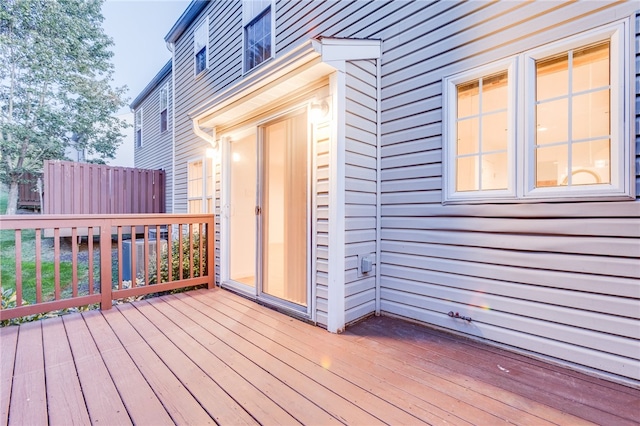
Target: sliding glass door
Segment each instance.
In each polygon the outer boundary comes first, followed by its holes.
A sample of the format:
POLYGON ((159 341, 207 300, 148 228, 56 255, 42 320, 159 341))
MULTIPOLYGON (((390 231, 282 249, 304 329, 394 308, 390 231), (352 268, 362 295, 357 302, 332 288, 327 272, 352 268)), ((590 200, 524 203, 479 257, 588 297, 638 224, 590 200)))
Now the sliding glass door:
POLYGON ((260 126, 248 136, 238 138, 230 142, 229 193, 229 279, 242 287, 251 287, 259 298, 270 300, 301 308, 307 306, 308 284, 307 272, 308 246, 307 236, 308 222, 307 206, 308 194, 308 164, 307 117, 305 112, 282 117, 260 126))

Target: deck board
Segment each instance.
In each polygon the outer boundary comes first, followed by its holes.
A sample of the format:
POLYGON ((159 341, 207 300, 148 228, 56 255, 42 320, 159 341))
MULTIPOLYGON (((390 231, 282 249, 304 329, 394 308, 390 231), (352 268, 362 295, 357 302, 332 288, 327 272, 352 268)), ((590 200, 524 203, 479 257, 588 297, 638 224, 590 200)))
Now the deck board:
POLYGON ((78 315, 70 315, 63 318, 70 346, 72 351, 78 377, 80 381, 90 419, 93 424, 115 424, 124 425, 132 423, 121 399, 118 391, 105 365, 101 355, 82 316, 78 315))
POLYGON ((16 349, 18 333, 18 327, 4 327, 0 329, 0 424, 6 424, 9 416, 9 408, 14 369, 16 349))
POLYGON ((87 410, 67 337, 62 318, 53 318, 42 322, 42 327, 46 384, 47 404, 49 416, 50 425, 89 424, 89 415, 87 410))
POLYGON ((173 425, 173 421, 154 392, 122 345, 113 331, 99 311, 94 311, 84 314, 84 319, 101 354, 106 367, 134 424, 173 425))
POLYGON ((22 325, 18 335, 9 415, 9 424, 28 425, 48 424, 46 397, 43 348, 42 343, 42 331, 41 322, 34 322, 22 325))
MULTIPOLYGON (((546 407, 538 407, 544 411, 544 417, 529 412, 537 404, 527 401, 521 406, 506 403, 514 399, 512 394, 495 387, 488 389, 494 403, 490 406, 491 412, 482 411, 482 407, 486 406, 486 396, 475 390, 473 384, 467 381, 462 385, 449 381, 452 371, 441 371, 439 376, 426 369, 420 381, 415 379, 415 369, 423 360, 410 358, 403 350, 389 351, 380 364, 376 363, 376 356, 373 360, 359 354, 380 354, 381 348, 373 344, 359 349, 357 342, 347 340, 336 346, 331 339, 324 340, 324 334, 312 337, 311 345, 321 343, 323 352, 314 351, 320 355, 318 361, 331 360, 328 367, 337 374, 356 379, 364 375, 370 379, 377 378, 382 386, 377 389, 371 387, 370 381, 360 382, 362 386, 377 392, 389 399, 389 391, 393 389, 400 390, 415 398, 427 395, 430 402, 439 407, 446 407, 449 413, 455 415, 457 422, 463 421, 486 424, 507 421, 522 424, 545 424, 545 418, 550 421, 559 420, 576 422, 578 419, 563 415, 553 416, 554 412, 546 407)), ((246 305, 237 305, 238 315, 230 311, 224 313, 229 316, 248 315, 260 322, 260 316, 275 315, 276 321, 284 317, 264 307, 259 314, 247 300, 246 305)), ((300 348, 295 343, 301 333, 295 327, 299 322, 281 321, 272 325, 280 332, 284 333, 288 326, 292 328, 293 337, 278 337, 278 340, 291 347, 300 348)), ((219 297, 210 299, 211 306, 216 307, 225 302, 235 303, 235 300, 219 297)), ((315 357, 312 345, 310 351, 306 351, 307 356, 315 357)), ((433 365, 430 359, 428 365, 433 365)), ((349 334, 343 336, 348 338, 349 334)))
POLYGON ((108 311, 94 311, 0 329, 1 424, 288 424, 500 424, 640 424, 640 390, 586 375, 535 359, 390 317, 369 318, 336 335, 257 304, 225 290, 215 289, 170 295, 115 307, 108 311))

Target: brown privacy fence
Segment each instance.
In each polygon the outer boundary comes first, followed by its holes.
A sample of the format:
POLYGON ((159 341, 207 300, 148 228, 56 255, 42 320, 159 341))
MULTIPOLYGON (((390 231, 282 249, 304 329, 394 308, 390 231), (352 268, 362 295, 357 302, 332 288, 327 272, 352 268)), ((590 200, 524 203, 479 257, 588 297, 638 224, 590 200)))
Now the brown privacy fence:
POLYGON ((41 174, 24 173, 22 180, 18 187, 18 207, 40 208, 41 202, 38 186, 38 180, 41 176, 41 174))
POLYGON ((153 170, 119 167, 94 164, 46 160, 44 166, 44 199, 43 214, 116 214, 165 213, 165 172, 161 170, 153 170))

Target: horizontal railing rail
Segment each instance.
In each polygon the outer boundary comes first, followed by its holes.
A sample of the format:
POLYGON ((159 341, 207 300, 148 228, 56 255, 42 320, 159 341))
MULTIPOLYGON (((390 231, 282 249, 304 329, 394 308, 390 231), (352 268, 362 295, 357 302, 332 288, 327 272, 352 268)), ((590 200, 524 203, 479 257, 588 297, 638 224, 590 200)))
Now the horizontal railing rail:
POLYGON ((129 215, 26 215, 4 216, 0 219, 0 284, 3 290, 3 302, 0 311, 0 321, 99 303, 101 309, 110 309, 115 300, 201 285, 214 287, 214 221, 212 215, 176 214, 133 214, 129 215))

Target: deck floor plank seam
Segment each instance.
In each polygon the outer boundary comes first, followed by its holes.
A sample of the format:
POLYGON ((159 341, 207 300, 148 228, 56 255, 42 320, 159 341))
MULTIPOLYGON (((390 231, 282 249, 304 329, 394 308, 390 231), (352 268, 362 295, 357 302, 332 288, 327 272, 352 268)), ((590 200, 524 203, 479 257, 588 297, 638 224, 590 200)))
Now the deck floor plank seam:
POLYGON ((92 311, 82 314, 85 322, 90 330, 92 337, 102 356, 104 362, 123 402, 134 424, 163 426, 175 424, 171 417, 167 412, 153 389, 144 377, 134 362, 126 351, 121 345, 114 332, 99 311, 92 311))
POLYGON ((13 380, 16 354, 18 335, 20 328, 16 326, 0 327, 0 424, 4 425, 8 423, 11 398, 11 392, 13 380))
POLYGON ((381 421, 353 402, 337 394, 301 372, 294 366, 290 365, 291 360, 286 358, 288 354, 283 354, 283 360, 277 357, 268 350, 263 349, 241 335, 236 333, 241 330, 226 327, 217 320, 221 319, 207 315, 209 311, 205 305, 193 301, 191 297, 179 294, 173 296, 174 304, 182 310, 191 310, 199 312, 202 322, 210 326, 214 334, 218 333, 218 337, 227 341, 237 350, 277 378, 313 400, 317 404, 341 421, 350 424, 379 424, 381 421))
POLYGON ((142 339, 119 310, 113 309, 102 313, 107 322, 114 331, 125 350, 137 366, 145 378, 155 390, 165 409, 177 424, 195 424, 202 425, 215 423, 208 413, 196 400, 184 385, 167 367, 154 351, 142 339))
MULTIPOLYGON (((233 317, 235 312, 228 313, 217 309, 217 303, 213 301, 204 305, 200 301, 196 301, 202 306, 207 306, 217 320, 229 329, 235 330, 239 335, 260 348, 271 353, 274 357, 282 360, 302 374, 347 400, 356 400, 359 406, 380 420, 385 419, 394 424, 403 424, 421 422, 419 419, 376 395, 358 386, 325 368, 319 363, 313 361, 298 353, 296 344, 288 345, 270 336, 280 333, 275 329, 265 332, 264 328, 252 329, 251 324, 238 321, 233 317)), ((197 300, 185 293, 183 299, 191 301, 197 300)))
POLYGON ((81 388, 83 393, 91 423, 127 425, 133 423, 121 399, 114 382, 93 339, 89 330, 81 315, 68 315, 62 317, 67 335, 81 388))
MULTIPOLYGON (((345 364, 341 372, 346 377, 353 377, 359 370, 363 374, 378 377, 380 381, 406 391, 406 381, 415 380, 412 376, 397 377, 396 373, 406 366, 406 363, 397 363, 397 359, 403 356, 402 352, 396 353, 390 361, 385 360, 382 365, 373 363, 366 357, 360 356, 360 352, 369 353, 369 349, 361 352, 357 347, 357 340, 348 339, 348 334, 344 334, 342 340, 326 339, 325 336, 330 336, 322 329, 319 334, 313 338, 316 343, 321 342, 329 358, 336 360, 335 367, 345 364), (350 363, 346 364, 345 351, 351 356, 350 363), (390 368, 389 362, 394 363, 395 367, 390 368), (328 350, 333 346, 333 351, 328 350), (337 342, 343 343, 339 346, 337 342)), ((293 343, 295 333, 289 330, 297 330, 295 322, 280 319, 280 314, 269 316, 269 309, 254 309, 250 306, 245 312, 241 307, 249 306, 238 302, 237 298, 223 297, 212 298, 207 294, 211 304, 222 303, 237 311, 239 315, 249 316, 253 319, 263 324, 269 324, 289 338, 279 338, 285 345, 293 343), (267 318, 276 321, 278 325, 265 321, 267 318), (256 312, 252 316, 251 312, 256 312)), ((537 424, 545 420, 536 414, 540 412, 547 416, 556 411, 549 407, 535 404, 532 408, 529 401, 519 401, 523 398, 516 398, 516 405, 508 404, 512 409, 506 413, 512 421, 524 422, 529 418, 532 423, 537 424)), ((474 390, 473 383, 469 384, 465 380, 465 385, 456 389, 449 395, 467 394, 477 392, 481 398, 490 398, 496 400, 499 407, 504 402, 496 399, 495 394, 500 396, 513 398, 514 395, 493 386, 486 389, 487 384, 479 383, 486 392, 474 390)), ((444 371, 436 379, 441 380, 447 380, 451 375, 452 371, 444 371)), ((313 342, 306 340, 311 350, 306 352, 307 356, 314 357, 313 342)), ((423 383, 434 392, 441 391, 441 387, 428 383, 423 383)), ((482 407, 487 405, 485 400, 476 398, 476 407, 482 407)), ((566 416, 561 416, 560 420, 568 420, 566 416)), ((492 406, 492 411, 501 411, 494 409, 495 402, 492 406)), ((425 394, 420 391, 418 397, 425 394)))
MULTIPOLYGON (((261 324, 253 330, 269 325, 273 330, 270 336, 278 335, 277 340, 281 346, 290 348, 301 356, 313 363, 329 370, 343 379, 381 398, 385 398, 387 402, 415 417, 414 422, 426 421, 430 423, 447 423, 455 416, 457 422, 465 422, 472 423, 471 419, 477 421, 477 417, 469 416, 457 416, 455 410, 447 411, 440 408, 448 403, 455 404, 459 402, 451 399, 443 400, 437 389, 430 389, 429 396, 431 400, 426 400, 424 389, 419 392, 409 393, 405 381, 403 389, 393 384, 393 378, 385 377, 381 378, 375 369, 364 369, 364 365, 369 367, 373 366, 368 360, 350 352, 349 347, 338 340, 332 339, 335 343, 328 344, 323 335, 327 335, 326 331, 317 327, 310 328, 307 323, 305 331, 293 328, 294 332, 289 335, 285 331, 290 324, 294 322, 285 320, 271 324, 261 321, 253 314, 251 309, 244 311, 225 305, 225 301, 232 300, 223 295, 217 300, 209 298, 208 302, 211 306, 223 311, 228 317, 237 317, 250 318, 261 324), (236 312, 224 311, 224 305, 236 312), (313 331, 313 336, 309 338, 310 331, 313 331), (345 355, 352 357, 346 360, 345 355), (332 346, 334 351, 328 351, 332 346), (305 347, 300 346, 303 342, 305 347)), ((493 421, 499 420, 494 417, 489 418, 493 421)), ((265 315, 261 312, 254 311, 259 315, 265 315)), ((253 326, 247 321, 248 327, 253 326)))
POLYGON ((260 366, 252 361, 227 342, 222 340, 202 324, 199 320, 199 315, 188 309, 183 311, 179 309, 172 303, 167 303, 157 303, 153 306, 173 321, 182 325, 186 333, 203 346, 213 355, 244 379, 250 382, 282 408, 303 424, 342 424, 338 420, 309 399, 306 395, 301 394, 260 366), (287 401, 283 405, 282 401, 287 401))
MULTIPOLYGON (((597 404, 602 402, 592 396, 587 396, 580 386, 567 382, 563 383, 547 382, 537 382, 536 375, 528 373, 531 378, 528 383, 525 376, 517 379, 513 378, 514 374, 523 374, 518 371, 518 364, 509 364, 503 361, 495 362, 498 358, 488 359, 482 352, 474 356, 474 362, 471 366, 446 350, 446 345, 439 344, 435 355, 447 360, 450 364, 449 368, 464 374, 466 380, 474 380, 480 383, 499 383, 498 387, 509 391, 526 401, 534 400, 546 406, 551 410, 558 410, 569 416, 569 422, 574 423, 581 417, 586 416, 601 424, 625 424, 629 420, 605 410, 599 409, 583 402, 588 399, 597 404), (495 378, 500 366, 505 370, 500 378, 495 378), (564 391, 558 391, 557 387, 562 387, 564 391)), ((426 371, 433 371, 438 364, 431 363, 427 365, 421 362, 421 356, 428 350, 425 342, 399 345, 395 334, 390 334, 389 330, 398 325, 392 321, 385 321, 384 326, 373 327, 375 321, 371 321, 367 324, 363 324, 362 329, 371 337, 362 343, 372 345, 375 341, 388 348, 393 348, 392 353, 400 352, 411 355, 415 366, 426 371)), ((599 396, 600 392, 593 392, 599 396)))
POLYGON ((332 334, 320 327, 296 319, 230 291, 218 288, 175 294, 117 306, 110 310, 85 312, 0 328, 0 425, 47 424, 120 424, 159 425, 182 424, 447 424, 607 424, 640 426, 640 387, 625 386, 538 359, 391 316, 372 317, 348 327, 343 334, 332 334))
POLYGON ((42 322, 46 392, 49 417, 49 423, 53 425, 78 424, 88 424, 90 420, 85 399, 80 383, 67 334, 61 317, 42 322))
MULTIPOLYGON (((476 409, 484 411, 483 407, 487 406, 487 395, 476 392, 473 387, 466 384, 462 387, 458 384, 447 380, 450 374, 444 374, 436 376, 429 373, 425 373, 430 379, 416 382, 413 368, 407 368, 406 361, 398 362, 405 357, 400 351, 382 364, 377 364, 360 356, 359 351, 352 340, 348 339, 348 344, 343 340, 340 346, 335 345, 336 339, 323 339, 325 332, 313 337, 321 342, 329 358, 337 361, 331 365, 333 371, 346 361, 345 352, 353 357, 352 363, 344 367, 340 370, 343 376, 353 378, 362 367, 367 366, 367 370, 362 373, 372 376, 380 377, 383 382, 394 388, 401 388, 405 390, 417 389, 412 395, 418 397, 426 395, 422 386, 428 386, 430 398, 439 393, 447 394, 436 401, 438 406, 446 406, 449 412, 456 413, 464 409, 456 406, 460 399, 474 408, 468 408, 459 419, 471 422, 477 421, 492 422, 499 421, 494 416, 502 417, 510 421, 518 421, 524 424, 528 421, 534 424, 540 424, 545 419, 528 412, 522 407, 503 406, 502 401, 496 401, 491 405, 492 411, 489 415, 478 413, 476 409), (398 375, 398 373, 406 370, 404 374, 398 375), (332 346, 334 351, 328 352, 332 346), (458 397, 463 394, 463 398, 458 397)), ((213 307, 228 302, 232 305, 236 300, 225 295, 215 298, 205 295, 213 307)), ((236 307, 238 315, 249 315, 257 321, 261 320, 255 315, 250 315, 247 311, 255 312, 259 315, 266 315, 263 311, 253 310, 250 305, 246 312, 236 307)), ((279 321, 278 332, 284 333, 291 322, 279 321)), ((292 340, 284 338, 283 344, 299 349, 292 340)), ((314 357, 313 348, 300 354, 309 357, 314 357)), ((500 389, 491 389, 489 394, 500 389)), ((567 416, 563 416, 563 420, 567 420, 567 416)), ((365 353, 372 353, 369 349, 365 353)), ((548 414, 548 407, 544 413, 548 414)), ((228 308, 234 309, 233 305, 228 308)), ((389 389, 387 388, 387 398, 389 389)), ((495 400, 493 396, 488 396, 495 400)))
POLYGON ((11 402, 8 420, 8 425, 48 424, 48 415, 46 401, 46 391, 41 321, 20 325, 21 329, 17 339, 16 355, 11 395, 11 402))
MULTIPOLYGON (((370 345, 369 339, 377 339, 396 346, 401 353, 412 350, 421 355, 426 351, 434 353, 432 361, 426 368, 430 371, 435 367, 446 368, 440 374, 444 375, 464 373, 465 380, 488 389, 484 392, 487 396, 516 394, 517 400, 511 399, 511 403, 516 403, 523 409, 557 422, 569 419, 591 418, 596 423, 631 420, 632 424, 639 424, 638 414, 640 410, 640 390, 621 385, 512 352, 441 331, 391 317, 369 318, 347 329, 343 336, 353 336, 352 342, 357 345, 360 340, 370 345), (511 362, 519 366, 524 365, 530 377, 521 378, 504 377, 504 372, 495 369, 481 368, 475 363, 471 364, 449 361, 463 358, 467 359, 472 350, 474 359, 485 358, 501 360, 504 364, 511 362), (407 337, 414 333, 434 340, 438 345, 427 345, 422 341, 413 342, 409 347, 402 337, 407 337), (452 357, 441 349, 452 345, 458 348, 452 357), (604 406, 605 410, 585 406, 585 401, 604 406), (618 401, 609 408, 607 396, 614 396, 618 401), (552 384, 537 377, 554 378, 552 384), (608 416, 607 411, 614 411, 622 415, 608 416), (371 328, 378 322, 382 324, 379 330, 371 328), (397 332, 397 328, 412 330, 404 333, 397 332), (584 413, 586 407, 591 413, 584 413)), ((242 306, 276 319, 289 327, 300 329, 307 325, 299 321, 288 321, 278 312, 230 292, 226 292, 215 299, 242 306)), ((212 294, 205 294, 206 298, 211 299, 212 294)), ((325 332, 319 339, 330 335, 325 332)), ((361 348, 367 353, 372 349, 361 348)))
POLYGON ((136 305, 137 309, 157 327, 162 330, 166 337, 187 357, 196 365, 200 367, 220 388, 225 390, 229 396, 241 406, 257 421, 264 424, 292 424, 297 423, 296 419, 289 414, 255 386, 230 368, 177 325, 155 308, 157 301, 148 301, 136 305))
POLYGON ((256 424, 255 419, 198 365, 187 357, 166 335, 135 306, 129 304, 116 307, 146 343, 163 362, 168 369, 189 391, 194 398, 207 412, 217 424, 231 424, 244 425, 256 424))

